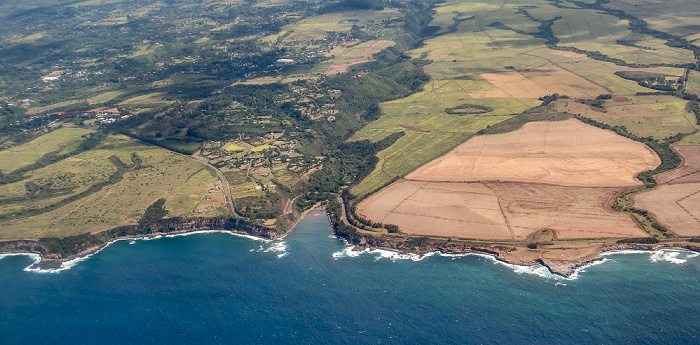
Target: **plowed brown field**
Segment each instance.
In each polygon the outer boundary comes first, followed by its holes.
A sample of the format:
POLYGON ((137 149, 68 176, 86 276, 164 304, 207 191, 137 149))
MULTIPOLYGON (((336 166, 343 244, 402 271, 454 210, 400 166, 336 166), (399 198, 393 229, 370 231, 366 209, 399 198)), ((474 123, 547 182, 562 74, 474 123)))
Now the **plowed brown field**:
POLYGON ((521 129, 509 133, 474 137, 445 155, 421 167, 405 177, 410 180, 455 182, 462 181, 482 181, 493 180, 544 183, 571 186, 615 187, 624 186, 633 186, 642 184, 635 176, 642 171, 652 169, 660 163, 658 156, 644 144, 623 137, 612 132, 588 125, 574 119, 555 122, 534 122, 525 124, 521 129))
POLYGON ((525 124, 522 129, 504 134, 474 137, 447 154, 425 165, 398 182, 365 200, 359 205, 358 212, 366 218, 385 223, 398 225, 403 233, 419 235, 505 240, 526 240, 530 234, 542 229, 552 229, 558 239, 643 237, 648 235, 638 228, 628 215, 611 211, 610 205, 616 193, 641 183, 634 177, 639 172, 656 167, 661 162, 654 152, 642 144, 601 129, 571 119, 558 122, 534 122, 525 124), (513 182, 487 182, 496 180, 513 182))
POLYGON ((683 158, 683 163, 679 168, 660 175, 657 177, 657 181, 662 184, 672 184, 687 183, 700 182, 700 146, 678 146, 674 148, 679 155, 683 158))
POLYGON ((539 69, 534 69, 521 72, 511 72, 485 73, 479 75, 498 89, 478 92, 470 92, 469 96, 474 98, 512 97, 515 98, 537 98, 555 93, 564 94, 574 97, 593 97, 599 94, 607 92, 604 88, 580 76, 553 64, 539 69))
POLYGON ((358 210, 361 215, 373 220, 398 225, 404 233, 420 235, 484 239, 525 240, 531 233, 544 228, 553 230, 559 239, 622 237, 642 237, 646 234, 637 228, 627 215, 616 213, 606 207, 619 188, 582 188, 513 183, 449 183, 404 181, 395 184, 363 201, 358 210))

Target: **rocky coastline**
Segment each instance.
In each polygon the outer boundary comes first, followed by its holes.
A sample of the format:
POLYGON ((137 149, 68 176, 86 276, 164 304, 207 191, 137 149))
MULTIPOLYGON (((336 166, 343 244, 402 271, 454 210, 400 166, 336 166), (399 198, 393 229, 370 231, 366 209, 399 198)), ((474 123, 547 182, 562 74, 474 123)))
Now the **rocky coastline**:
POLYGON ((166 236, 173 236, 205 231, 217 231, 254 237, 266 240, 272 240, 287 234, 276 233, 273 229, 249 222, 239 218, 197 218, 193 219, 168 219, 161 222, 145 225, 129 225, 117 227, 97 233, 59 238, 50 238, 11 240, 0 241, 0 254, 38 254, 41 259, 29 268, 43 270, 59 270, 65 262, 86 257, 98 252, 116 241, 142 238, 154 238, 166 236))
POLYGON ((400 254, 407 254, 424 255, 432 253, 438 253, 448 255, 456 255, 475 254, 488 255, 503 263, 524 266, 543 265, 553 274, 569 279, 576 275, 577 270, 595 264, 604 260, 604 254, 629 251, 653 251, 666 249, 671 250, 686 250, 700 253, 700 246, 679 243, 646 245, 642 244, 612 244, 599 247, 597 253, 578 259, 568 260, 537 259, 529 261, 514 260, 506 257, 507 251, 497 250, 483 246, 472 245, 457 247, 450 245, 429 245, 419 248, 409 248, 404 243, 385 239, 381 244, 370 245, 364 236, 356 246, 353 251, 374 250, 383 250, 396 252, 400 254))
MULTIPOLYGON (((294 225, 284 233, 279 233, 270 228, 238 218, 216 218, 170 219, 146 226, 140 225, 121 226, 98 233, 82 235, 94 237, 102 241, 95 243, 85 241, 89 246, 82 245, 85 249, 69 252, 56 250, 57 240, 61 245, 66 239, 51 238, 11 240, 0 241, 0 254, 38 254, 42 259, 30 267, 32 269, 47 270, 59 270, 64 263, 89 256, 98 252, 114 242, 123 240, 156 238, 166 236, 173 236, 206 231, 228 232, 235 234, 254 237, 264 240, 272 240, 285 237, 309 212, 323 210, 317 205, 302 214, 294 225)), ((432 253, 438 253, 446 255, 456 255, 475 254, 488 255, 499 261, 509 264, 524 266, 543 265, 553 274, 568 278, 573 277, 578 269, 604 260, 603 254, 627 251, 653 251, 663 249, 674 249, 700 252, 700 247, 689 243, 655 244, 651 245, 639 244, 610 244, 600 246, 594 254, 581 258, 570 260, 537 259, 528 261, 517 260, 507 257, 508 249, 493 246, 444 242, 431 242, 416 246, 405 240, 399 240, 384 236, 380 238, 369 235, 363 235, 358 238, 344 239, 355 246, 353 251, 374 250, 384 250, 404 254, 424 255, 432 253)), ((339 237, 344 238, 338 232, 334 231, 339 237)))

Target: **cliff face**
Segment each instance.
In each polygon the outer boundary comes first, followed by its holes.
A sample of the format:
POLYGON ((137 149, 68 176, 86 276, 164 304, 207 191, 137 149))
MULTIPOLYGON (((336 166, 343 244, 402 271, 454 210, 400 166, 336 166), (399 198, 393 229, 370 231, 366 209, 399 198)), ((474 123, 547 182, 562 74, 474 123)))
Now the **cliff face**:
POLYGON ((46 245, 37 240, 12 240, 8 241, 0 241, 0 253, 9 253, 13 252, 24 253, 28 252, 33 253, 37 253, 43 255, 47 253, 48 249, 46 245))
POLYGON ((159 220, 146 224, 121 226, 93 234, 88 233, 60 238, 42 238, 38 240, 18 240, 0 241, 0 253, 34 253, 42 255, 42 263, 38 266, 51 268, 60 266, 61 262, 74 258, 90 254, 98 250, 111 241, 122 238, 163 235, 189 232, 201 230, 222 230, 245 234, 268 239, 273 239, 282 235, 273 229, 238 218, 197 218, 191 219, 171 218, 159 220))
POLYGON ((195 218, 187 220, 180 220, 173 222, 167 222, 149 225, 145 233, 166 233, 203 230, 227 230, 264 238, 269 239, 273 239, 281 235, 277 233, 273 229, 260 225, 248 222, 238 218, 195 218))
POLYGON ((439 252, 445 254, 453 254, 476 253, 487 254, 498 258, 502 258, 502 252, 494 248, 489 248, 482 246, 469 244, 451 243, 437 243, 417 244, 410 241, 397 241, 394 239, 386 238, 380 239, 373 236, 361 236, 349 241, 357 245, 357 250, 362 250, 366 248, 374 248, 383 249, 400 252, 414 253, 420 255, 435 252, 439 252))

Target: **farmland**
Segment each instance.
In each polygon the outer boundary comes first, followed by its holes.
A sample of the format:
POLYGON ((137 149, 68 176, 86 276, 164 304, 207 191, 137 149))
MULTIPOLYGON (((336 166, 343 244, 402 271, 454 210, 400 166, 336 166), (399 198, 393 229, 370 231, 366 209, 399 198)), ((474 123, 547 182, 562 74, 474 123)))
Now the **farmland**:
POLYGON ((635 206, 649 211, 655 215, 662 223, 677 234, 685 236, 700 236, 700 209, 696 206, 700 204, 700 146, 679 146, 674 149, 684 158, 683 163, 678 169, 661 174, 656 178, 660 184, 656 189, 635 195, 634 200, 635 206))
POLYGON ((645 235, 626 215, 616 213, 605 206, 620 189, 612 188, 584 188, 504 183, 446 183, 415 181, 402 181, 372 196, 361 204, 358 211, 370 219, 399 226, 405 234, 480 239, 513 240, 524 240, 533 233, 544 228, 552 230, 558 239, 602 238, 609 237, 637 237, 645 235))
POLYGON ((620 96, 604 102, 602 108, 595 108, 570 100, 561 100, 556 102, 558 110, 580 115, 614 126, 624 126, 633 133, 639 136, 645 137, 649 136, 658 139, 666 138, 681 133, 690 133, 699 128, 694 114, 686 109, 687 101, 669 96, 620 96))
POLYGON ((2 173, 8 173, 33 163, 43 156, 51 152, 56 152, 56 154, 69 152, 76 148, 83 139, 81 136, 90 133, 94 131, 78 128, 63 128, 51 132, 22 145, 13 147, 6 150, 0 151, 0 165, 2 173))
POLYGON ((689 79, 686 87, 687 91, 696 94, 700 96, 700 72, 696 71, 691 71, 689 75, 689 79))
POLYGON ((304 19, 296 23, 283 27, 279 34, 265 39, 281 41, 282 44, 287 43, 294 45, 310 41, 323 40, 329 31, 340 32, 347 32, 351 30, 354 25, 372 25, 399 19, 404 16, 401 12, 391 9, 378 11, 362 10, 320 15, 304 19))
POLYGON ((345 72, 349 66, 361 63, 369 62, 374 60, 372 56, 382 50, 395 44, 395 42, 384 40, 373 40, 365 42, 345 42, 343 45, 336 47, 329 52, 332 58, 317 65, 317 69, 326 74, 335 74, 345 72))
POLYGON ((162 93, 150 93, 143 95, 139 96, 128 99, 120 103, 120 105, 125 106, 150 107, 157 105, 168 104, 173 102, 169 97, 169 96, 162 93))
POLYGON ((450 1, 437 5, 431 25, 439 26, 438 35, 425 40, 425 45, 407 52, 411 57, 428 59, 432 62, 423 68, 431 78, 422 91, 405 98, 380 104, 384 115, 355 134, 350 140, 368 139, 376 142, 392 132, 405 131, 407 135, 377 155, 381 159, 373 172, 352 190, 356 195, 364 196, 397 176, 402 177, 422 164, 438 157, 478 132, 539 104, 538 98, 553 94, 567 95, 570 99, 559 101, 557 110, 590 117, 614 125, 623 125, 640 136, 650 136, 661 139, 680 133, 691 133, 697 126, 692 123, 693 115, 684 110, 685 101, 669 96, 633 97, 636 93, 650 90, 631 80, 622 78, 614 73, 636 71, 644 64, 644 71, 678 79, 683 76, 683 69, 672 66, 693 62, 693 54, 689 50, 667 47, 661 39, 645 34, 631 31, 628 21, 588 8, 562 8, 545 1, 498 4, 479 1, 450 1), (594 98, 601 94, 631 95, 629 103, 616 104, 607 112, 596 112, 588 107, 573 101, 578 98, 594 98), (444 111, 463 104, 485 106, 493 110, 482 114, 457 116, 444 111), (540 30, 541 25, 553 18, 559 18, 551 22, 552 35, 558 39, 557 48, 572 47, 576 51, 555 49, 540 30), (598 51, 604 58, 588 52, 598 51), (638 42, 634 44, 620 44, 628 41, 638 42))
POLYGON ((655 168, 660 162, 657 156, 646 146, 607 131, 571 119, 563 121, 526 123, 521 129, 509 133, 474 137, 447 154, 421 167, 398 182, 363 201, 358 208, 360 214, 374 221, 398 225, 406 234, 483 239, 523 240, 540 229, 550 229, 558 239, 621 237, 636 237, 645 235, 628 216, 614 211, 609 207, 615 195, 627 187, 641 184, 635 177, 638 172, 655 168))
POLYGON ((104 103, 115 98, 116 97, 121 95, 124 91, 108 91, 83 100, 81 99, 64 101, 44 106, 30 108, 27 112, 29 114, 38 114, 53 110, 54 109, 68 106, 79 103, 83 101, 87 102, 88 105, 96 105, 104 103))
MULTIPOLYGON (((563 15, 562 19, 557 21, 552 27, 553 32, 560 40, 560 45, 567 46, 589 51, 598 51, 613 58, 617 58, 633 64, 663 63, 672 64, 680 64, 692 62, 693 58, 692 52, 678 48, 672 48, 665 45, 663 40, 629 31, 628 22, 611 15, 603 15, 594 11, 568 10, 559 9, 556 15, 563 15), (624 45, 618 42, 627 43, 624 45)), ((551 17, 555 14, 547 15, 538 10, 531 10, 532 14, 541 17, 551 17)))
POLYGON ((599 129, 572 119, 564 121, 552 122, 529 122, 521 129, 509 133, 474 137, 445 155, 423 166, 405 177, 409 180, 452 182, 493 180, 527 182, 574 186, 592 186, 611 187, 632 186, 642 184, 635 177, 639 172, 652 169, 661 162, 654 152, 644 145, 622 137, 612 132, 599 129))
POLYGON ((700 5, 695 2, 689 2, 681 0, 671 0, 662 2, 650 0, 633 1, 625 0, 610 1, 606 6, 611 8, 623 10, 625 12, 645 20, 650 24, 651 28, 691 39, 696 36, 700 27, 697 22, 697 19, 700 14, 700 5))

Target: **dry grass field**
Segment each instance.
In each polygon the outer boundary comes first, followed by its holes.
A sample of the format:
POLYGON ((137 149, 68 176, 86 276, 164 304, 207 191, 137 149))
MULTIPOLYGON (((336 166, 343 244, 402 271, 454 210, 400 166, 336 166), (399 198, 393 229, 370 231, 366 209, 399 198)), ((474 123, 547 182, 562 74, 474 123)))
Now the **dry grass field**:
POLYGON ((37 114, 49 111, 56 108, 66 106, 77 103, 83 101, 87 101, 89 105, 94 105, 103 103, 112 99, 124 93, 124 91, 119 90, 117 91, 111 91, 105 92, 89 98, 84 99, 70 100, 56 103, 40 107, 33 107, 28 110, 26 114, 37 114))
POLYGON ((634 206, 649 211, 655 215, 658 220, 672 231, 683 236, 700 236, 700 146, 678 146, 674 148, 683 158, 683 163, 678 169, 667 172, 658 176, 657 179, 660 184, 657 188, 634 196, 634 206))
POLYGON ((574 119, 555 122, 533 122, 525 124, 521 129, 509 133, 474 137, 445 155, 423 166, 405 177, 410 180, 451 182, 495 180, 542 183, 572 186, 587 186, 610 187, 642 185, 635 177, 639 172, 655 168, 660 162, 658 156, 645 145, 620 136, 612 132, 588 125, 574 119))
POLYGON ((313 69, 325 74, 335 74, 345 72, 349 66, 362 63, 373 61, 373 55, 388 47, 393 46, 395 42, 387 40, 371 40, 363 43, 349 41, 344 44, 333 49, 329 54, 333 57, 328 61, 323 62, 313 69))
POLYGON ((662 184, 671 184, 694 183, 700 182, 700 146, 677 146, 673 149, 683 158, 683 162, 679 168, 657 176, 657 181, 662 184))
POLYGON ((700 197, 700 182, 692 183, 661 185, 651 191, 635 195, 634 200, 634 205, 639 208, 647 210, 653 214, 662 223, 675 233, 684 236, 700 236, 700 197))
POLYGON ((482 239, 525 240, 536 231, 547 228, 553 231, 557 239, 567 239, 646 236, 644 232, 637 228, 628 216, 613 212, 607 206, 619 188, 584 188, 515 183, 448 183, 413 181, 401 181, 370 197, 361 203, 358 212, 369 219, 398 225, 405 234, 482 239))
POLYGON ((507 97, 520 98, 537 98, 556 93, 563 94, 573 97, 594 97, 606 91, 603 87, 599 86, 584 78, 561 68, 557 65, 548 65, 541 68, 520 72, 509 72, 487 73, 480 74, 481 77, 499 90, 495 90, 476 92, 470 92, 469 96, 473 98, 507 97))

